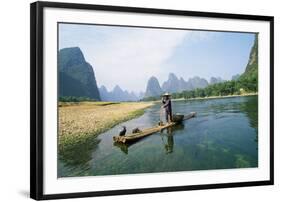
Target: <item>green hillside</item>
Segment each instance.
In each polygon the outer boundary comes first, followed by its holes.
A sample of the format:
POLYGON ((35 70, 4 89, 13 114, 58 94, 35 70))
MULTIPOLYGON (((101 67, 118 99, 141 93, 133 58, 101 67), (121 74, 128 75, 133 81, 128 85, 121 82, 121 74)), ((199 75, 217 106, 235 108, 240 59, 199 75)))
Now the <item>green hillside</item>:
POLYGON ((59 81, 59 94, 60 98, 67 97, 85 97, 96 100, 100 100, 100 96, 96 81, 94 72, 92 66, 86 62, 82 52, 79 47, 74 47, 70 48, 64 48, 59 51, 58 59, 59 81))
POLYGON ((241 75, 239 79, 242 84, 245 85, 246 89, 253 91, 258 91, 258 34, 256 34, 254 44, 251 50, 249 60, 244 73, 241 75))
MULTIPOLYGON (((240 77, 233 80, 212 84, 204 88, 197 88, 193 90, 187 90, 177 93, 173 93, 172 98, 183 98, 187 99, 201 97, 219 96, 238 95, 252 93, 258 93, 258 34, 255 35, 254 43, 251 49, 247 65, 244 72, 240 77)), ((159 97, 151 97, 143 99, 148 101, 160 99, 159 97)))

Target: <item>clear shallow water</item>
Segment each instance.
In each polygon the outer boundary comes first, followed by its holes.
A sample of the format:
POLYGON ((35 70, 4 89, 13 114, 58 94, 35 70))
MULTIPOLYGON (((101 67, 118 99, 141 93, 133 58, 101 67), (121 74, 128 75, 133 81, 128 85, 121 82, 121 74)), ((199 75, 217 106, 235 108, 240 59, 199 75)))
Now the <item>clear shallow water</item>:
POLYGON ((258 123, 258 96, 249 96, 247 97, 242 97, 218 99, 186 101, 177 101, 173 102, 173 113, 179 112, 186 114, 193 111, 197 112, 197 117, 186 121, 182 124, 147 137, 131 145, 126 146, 113 143, 112 137, 118 133, 122 125, 126 125, 127 131, 131 131, 134 127, 145 128, 156 125, 159 120, 159 110, 160 106, 156 105, 146 110, 145 114, 137 118, 118 125, 94 139, 91 145, 91 148, 79 149, 71 160, 60 157, 59 161, 58 172, 58 177, 72 176, 107 175, 160 172, 199 170, 214 169, 246 168, 258 166, 258 133, 257 129, 258 123))

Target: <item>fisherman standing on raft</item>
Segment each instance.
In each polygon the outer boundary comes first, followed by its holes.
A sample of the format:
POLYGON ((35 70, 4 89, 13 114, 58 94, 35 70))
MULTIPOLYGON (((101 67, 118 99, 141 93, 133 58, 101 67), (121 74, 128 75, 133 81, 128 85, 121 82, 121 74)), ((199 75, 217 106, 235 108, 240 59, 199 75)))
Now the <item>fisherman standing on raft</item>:
POLYGON ((163 103, 162 108, 166 109, 165 110, 165 115, 167 123, 173 122, 172 121, 172 110, 171 99, 171 95, 168 93, 166 93, 162 95, 162 105, 163 103))

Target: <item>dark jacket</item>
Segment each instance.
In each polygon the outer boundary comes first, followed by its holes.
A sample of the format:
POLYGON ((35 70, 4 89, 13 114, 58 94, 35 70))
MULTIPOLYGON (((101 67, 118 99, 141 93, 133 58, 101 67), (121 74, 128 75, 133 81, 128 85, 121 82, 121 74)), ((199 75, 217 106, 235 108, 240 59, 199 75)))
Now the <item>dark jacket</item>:
POLYGON ((165 100, 163 97, 162 101, 163 105, 163 108, 165 108, 165 111, 170 113, 170 115, 172 111, 171 100, 169 99, 165 100))

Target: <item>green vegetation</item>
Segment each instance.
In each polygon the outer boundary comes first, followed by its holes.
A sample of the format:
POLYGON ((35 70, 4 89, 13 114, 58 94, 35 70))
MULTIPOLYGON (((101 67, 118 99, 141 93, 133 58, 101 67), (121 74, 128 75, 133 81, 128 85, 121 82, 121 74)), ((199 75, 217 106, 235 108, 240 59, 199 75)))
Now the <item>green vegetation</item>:
POLYGON ((96 100, 100 100, 100 96, 95 77, 94 71, 91 65, 86 61, 82 52, 79 47, 73 47, 71 48, 65 48, 60 50, 58 55, 59 85, 59 95, 62 96, 88 97, 96 100))
POLYGON ((250 57, 244 73, 240 76, 238 81, 243 85, 246 90, 253 91, 258 91, 258 36, 256 35, 254 44, 251 50, 250 57))
MULTIPOLYGON (((183 98, 188 99, 202 97, 220 96, 237 95, 242 95, 250 93, 254 93, 258 92, 258 36, 256 34, 254 44, 252 48, 250 53, 249 60, 244 73, 237 79, 223 82, 210 85, 204 88, 197 88, 193 90, 188 91, 184 91, 177 93, 173 93, 172 96, 175 99, 183 98)), ((145 101, 152 101, 159 100, 161 97, 148 97, 143 99, 145 101)))
POLYGON ((136 102, 124 102, 120 103, 116 102, 61 102, 59 106, 59 144, 58 146, 60 158, 66 165, 85 164, 91 159, 91 152, 97 144, 101 141, 95 138, 100 134, 121 123, 142 115, 147 107, 152 106, 152 103, 136 102))
POLYGON ((183 98, 187 99, 201 97, 221 96, 234 95, 241 95, 249 93, 253 93, 257 92, 257 82, 254 82, 246 78, 245 78, 234 81, 228 81, 216 84, 210 85, 208 87, 204 88, 198 88, 194 90, 190 91, 184 91, 180 93, 175 93, 171 96, 174 98, 183 98))
POLYGON ((72 106, 82 106, 80 105, 89 106, 104 106, 116 104, 120 104, 120 102, 114 102, 98 101, 88 101, 84 100, 86 101, 79 101, 81 102, 73 101, 59 101, 59 107, 72 106))
POLYGON ((244 168, 251 167, 250 163, 249 162, 246 158, 246 157, 240 154, 236 154, 238 155, 235 155, 236 159, 236 167, 239 168, 244 168))
MULTIPOLYGON (((172 94, 172 98, 176 99, 183 98, 185 99, 198 98, 217 96, 239 95, 241 95, 251 93, 256 93, 258 90, 257 76, 249 75, 243 75, 245 76, 241 76, 238 80, 234 81, 235 80, 227 81, 207 86, 206 88, 198 88, 194 90, 188 91, 183 91, 179 93, 174 93, 172 94)), ((160 99, 160 97, 148 97, 143 99, 145 101, 155 101, 160 99)))
POLYGON ((93 151, 93 148, 96 148, 100 141, 97 137, 100 134, 108 130, 118 124, 129 120, 142 115, 144 114, 144 109, 139 109, 128 114, 128 116, 119 119, 115 119, 111 122, 109 122, 105 124, 100 128, 99 128, 91 133, 91 132, 86 133, 88 132, 82 133, 84 132, 73 134, 63 135, 59 137, 59 149, 60 159, 62 160, 68 165, 86 164, 91 159, 91 155, 93 151))
POLYGON ((151 97, 146 97, 141 100, 142 101, 156 101, 160 100, 160 96, 154 96, 156 97, 149 96, 151 97))
POLYGON ((82 96, 84 97, 69 96, 60 96, 59 99, 60 102, 78 102, 91 101, 95 101, 97 100, 88 97, 82 96))

